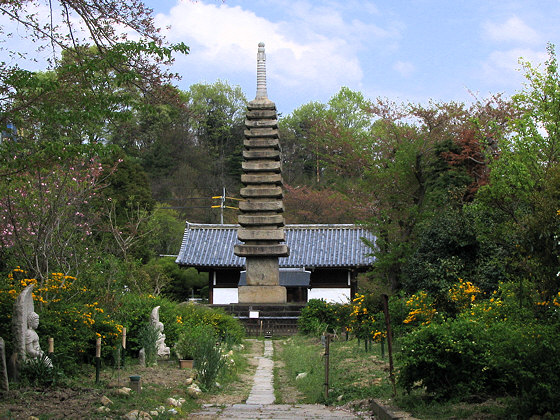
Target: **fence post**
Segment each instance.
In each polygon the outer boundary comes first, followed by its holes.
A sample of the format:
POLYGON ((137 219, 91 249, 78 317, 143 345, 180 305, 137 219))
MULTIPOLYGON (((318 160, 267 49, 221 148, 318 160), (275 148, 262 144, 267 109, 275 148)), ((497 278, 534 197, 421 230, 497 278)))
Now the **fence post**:
POLYGON ((390 322, 390 318, 388 306, 388 295, 383 293, 383 302, 385 318, 386 322, 387 334, 387 340, 389 359, 389 365, 390 379, 392 383, 393 391, 393 396, 396 396, 396 390, 395 379, 393 369, 392 346, 392 335, 390 322))
POLYGON ((326 334, 325 339, 326 337, 325 344, 325 352, 324 356, 325 362, 325 384, 324 382, 325 391, 324 389, 325 395, 325 400, 328 400, 329 392, 329 362, 330 344, 331 336, 330 334, 326 334))
POLYGON ((95 357, 96 373, 96 383, 99 383, 100 372, 101 364, 101 337, 98 337, 96 341, 96 353, 95 357))

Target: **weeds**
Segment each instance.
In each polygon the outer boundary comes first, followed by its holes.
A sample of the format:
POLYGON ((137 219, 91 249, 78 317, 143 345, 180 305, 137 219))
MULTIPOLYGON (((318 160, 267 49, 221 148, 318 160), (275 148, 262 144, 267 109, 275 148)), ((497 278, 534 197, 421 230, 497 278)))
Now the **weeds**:
POLYGON ((159 337, 159 331, 155 325, 148 323, 143 326, 139 331, 139 342, 140 346, 144 349, 145 358, 145 362, 147 366, 151 366, 156 364, 157 360, 157 341, 159 337))
POLYGON ((26 360, 21 364, 19 373, 21 382, 26 385, 43 387, 59 385, 63 383, 65 377, 62 370, 57 365, 55 360, 55 364, 46 354, 42 354, 39 358, 30 358, 26 360))

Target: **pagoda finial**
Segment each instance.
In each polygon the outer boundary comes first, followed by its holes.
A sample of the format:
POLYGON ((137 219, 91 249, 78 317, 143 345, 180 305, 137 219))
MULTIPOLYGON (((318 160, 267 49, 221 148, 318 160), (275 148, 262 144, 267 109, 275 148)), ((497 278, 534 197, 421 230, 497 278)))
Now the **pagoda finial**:
POLYGON ((266 74, 266 67, 265 44, 261 41, 258 46, 257 63, 257 86, 256 99, 267 99, 266 74))

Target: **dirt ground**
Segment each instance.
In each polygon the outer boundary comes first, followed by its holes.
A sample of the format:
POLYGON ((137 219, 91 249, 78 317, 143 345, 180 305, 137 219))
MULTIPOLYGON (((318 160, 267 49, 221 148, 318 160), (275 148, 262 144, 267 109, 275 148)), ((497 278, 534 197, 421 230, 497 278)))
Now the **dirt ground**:
MULTIPOLYGON (((121 371, 105 369, 100 376, 100 386, 95 387, 95 372, 93 366, 91 376, 69 387, 41 388, 14 388, 0 396, 0 419, 29 419, 31 415, 38 418, 59 419, 80 419, 94 417, 93 413, 101 406, 101 396, 113 398, 119 388, 129 385, 128 375, 141 375, 143 386, 167 390, 169 395, 184 395, 185 391, 184 383, 191 374, 191 370, 180 370, 175 363, 160 363, 158 367, 143 368, 138 366, 130 366, 121 371)), ((206 394, 200 399, 199 403, 221 405, 243 403, 247 398, 253 385, 253 376, 258 364, 257 357, 263 355, 264 346, 263 341, 248 339, 246 343, 249 368, 245 373, 239 375, 238 381, 227 385, 223 390, 217 393, 206 394)), ((279 376, 278 385, 283 403, 297 403, 299 395, 288 383, 288 379, 278 360, 275 360, 279 376)), ((275 352, 281 351, 281 341, 275 341, 275 352)), ((107 418, 119 417, 109 414, 107 418)))
POLYGON ((158 367, 143 368, 138 366, 130 366, 121 371, 105 370, 100 374, 100 385, 95 387, 95 371, 93 367, 91 376, 83 378, 82 382, 73 380, 72 386, 43 388, 29 387, 17 388, 13 386, 11 390, 2 394, 0 405, 0 419, 28 419, 31 415, 38 418, 59 419, 65 418, 76 419, 90 418, 101 405, 101 397, 105 395, 110 399, 114 397, 118 389, 129 386, 129 375, 141 375, 143 383, 148 384, 153 387, 168 388, 170 394, 176 393, 185 394, 181 387, 189 376, 189 371, 178 369, 175 363, 161 363, 158 367))

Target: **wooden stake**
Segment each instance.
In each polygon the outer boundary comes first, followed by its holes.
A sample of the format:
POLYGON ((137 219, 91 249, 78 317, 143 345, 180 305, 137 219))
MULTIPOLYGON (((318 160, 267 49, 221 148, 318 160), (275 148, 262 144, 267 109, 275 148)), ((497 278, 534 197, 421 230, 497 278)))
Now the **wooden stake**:
POLYGON ((329 364, 330 344, 331 336, 330 334, 326 334, 325 339, 326 337, 325 344, 325 352, 324 356, 325 364, 325 384, 324 382, 325 391, 324 389, 325 395, 325 400, 328 400, 329 394, 329 364))
POLYGON ((392 383, 393 391, 393 397, 396 396, 396 389, 395 378, 393 370, 392 345, 392 335, 390 322, 390 318, 388 306, 388 295, 383 294, 383 299, 384 313, 386 322, 387 334, 387 342, 389 358, 389 365, 390 379, 392 383))
POLYGON ((99 383, 100 374, 101 360, 100 355, 101 357, 101 337, 98 337, 96 341, 96 353, 95 357, 96 371, 96 383, 99 383))
POLYGON ((123 327, 122 332, 122 348, 125 349, 126 349, 126 331, 127 333, 126 327, 123 327))

